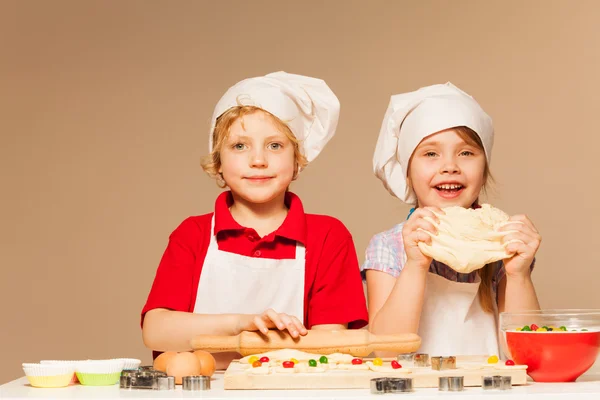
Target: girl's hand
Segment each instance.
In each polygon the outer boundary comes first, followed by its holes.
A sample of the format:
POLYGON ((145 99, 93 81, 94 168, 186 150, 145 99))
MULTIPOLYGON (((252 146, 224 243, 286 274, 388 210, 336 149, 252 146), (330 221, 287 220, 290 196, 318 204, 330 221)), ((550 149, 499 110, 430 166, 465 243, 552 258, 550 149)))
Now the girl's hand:
POLYGON ((408 263, 409 261, 413 264, 418 266, 426 271, 428 270, 433 258, 424 255, 418 247, 418 243, 421 242, 431 245, 431 236, 426 231, 430 232, 436 236, 438 232, 437 227, 431 222, 424 218, 429 217, 438 224, 440 219, 433 213, 444 214, 442 210, 436 207, 417 208, 404 225, 402 233, 403 241, 408 263))
POLYGON ((529 276, 530 272, 530 268, 537 251, 540 246, 542 238, 529 218, 524 215, 517 215, 510 218, 508 222, 499 229, 501 231, 515 231, 505 235, 503 239, 504 243, 508 243, 505 248, 508 254, 508 258, 504 260, 504 264, 507 276, 529 276), (514 241, 511 243, 507 242, 514 241))
POLYGON ((240 315, 240 318, 238 326, 238 332, 245 331, 259 331, 266 335, 270 328, 275 328, 281 330, 288 330, 290 334, 293 338, 297 338, 300 335, 305 336, 308 332, 304 325, 296 317, 283 313, 278 313, 272 309, 268 309, 261 314, 251 315, 240 315))

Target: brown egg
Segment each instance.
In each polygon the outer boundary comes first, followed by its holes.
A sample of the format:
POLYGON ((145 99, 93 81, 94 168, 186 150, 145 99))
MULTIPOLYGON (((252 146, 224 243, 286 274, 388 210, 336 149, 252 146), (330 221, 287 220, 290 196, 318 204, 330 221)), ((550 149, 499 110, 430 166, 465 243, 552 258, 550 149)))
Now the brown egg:
POLYGON ((167 375, 175 377, 175 384, 182 384, 182 377, 187 376, 199 375, 201 367, 200 362, 194 354, 190 352, 182 352, 177 354, 169 360, 166 371, 167 375))
POLYGON ((154 369, 159 371, 166 372, 168 363, 177 353, 178 352, 169 351, 161 354, 154 360, 153 367, 154 369))
POLYGON ((216 367, 216 361, 214 357, 211 353, 204 351, 200 350, 196 350, 193 354, 197 357, 201 364, 200 375, 207 376, 211 376, 214 374, 216 367))

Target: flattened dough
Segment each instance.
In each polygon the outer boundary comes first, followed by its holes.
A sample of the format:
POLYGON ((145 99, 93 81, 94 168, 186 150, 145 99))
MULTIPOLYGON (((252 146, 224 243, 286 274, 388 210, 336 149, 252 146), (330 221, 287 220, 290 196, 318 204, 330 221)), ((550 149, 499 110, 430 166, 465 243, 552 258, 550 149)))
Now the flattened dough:
POLYGON ((424 218, 437 225, 439 235, 430 234, 432 238, 432 246, 419 241, 419 247, 424 254, 447 265, 459 273, 468 273, 481 268, 487 264, 509 257, 505 249, 506 244, 503 243, 503 237, 507 234, 515 231, 507 231, 499 232, 498 229, 509 221, 509 216, 499 209, 487 204, 483 204, 479 209, 468 209, 456 206, 444 208, 445 215, 436 214, 440 221, 438 225, 429 217, 424 218))

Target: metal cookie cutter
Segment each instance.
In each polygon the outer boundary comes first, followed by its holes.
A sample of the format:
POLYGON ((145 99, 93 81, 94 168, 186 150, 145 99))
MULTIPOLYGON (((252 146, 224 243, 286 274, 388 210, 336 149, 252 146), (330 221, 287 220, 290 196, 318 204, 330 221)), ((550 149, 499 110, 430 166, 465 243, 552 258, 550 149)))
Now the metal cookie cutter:
POLYGON ((429 354, 417 353, 414 357, 414 366, 417 367, 425 367, 429 366, 429 354))
POLYGON ((382 394, 386 393, 388 385, 388 378, 374 378, 370 380, 370 390, 371 394, 382 394))
POLYGON ((462 376, 456 376, 454 377, 450 377, 448 378, 449 382, 449 391, 463 391, 464 389, 464 377, 462 376))
POLYGON ((168 377, 164 372, 152 370, 129 370, 127 371, 123 371, 120 378, 120 389, 139 389, 162 390, 175 390, 174 377, 168 377))
POLYGON ((370 380, 370 390, 372 394, 396 393, 400 393, 411 392, 413 389, 413 382, 412 378, 375 378, 370 380))
POLYGON ((388 378, 388 393, 402 393, 409 392, 413 391, 413 382, 412 378, 388 378))
POLYGON ((485 390, 490 390, 495 389, 493 377, 489 376, 483 376, 482 379, 482 389, 485 390))
POLYGON ((512 380, 511 376, 502 376, 499 388, 501 390, 507 390, 512 389, 512 380))
POLYGON ((450 385, 449 381, 449 377, 445 376, 441 377, 439 377, 438 382, 438 390, 441 391, 449 391, 449 385, 450 385))
POLYGON ((405 354, 401 354, 397 355, 397 362, 399 363, 404 367, 411 367, 415 366, 415 353, 407 353, 405 354))
POLYGON ((499 389, 501 385, 502 380, 502 376, 494 376, 492 377, 494 389, 499 389))
POLYGON ((456 357, 454 356, 450 356, 448 357, 432 357, 431 360, 431 365, 433 370, 443 370, 456 369, 456 357))
POLYGON ((206 376, 197 375, 195 376, 187 376, 182 378, 182 389, 186 391, 197 391, 210 390, 210 377, 206 376))
POLYGON ((501 376, 486 376, 482 377, 482 388, 485 390, 497 389, 502 390, 507 390, 512 389, 512 380, 511 376, 501 376))
POLYGON ((159 377, 157 378, 157 382, 158 390, 175 390, 175 377, 173 376, 167 376, 163 377, 159 377))
POLYGON ((464 376, 446 376, 444 377, 439 377, 438 387, 439 391, 460 391, 464 390, 464 376))

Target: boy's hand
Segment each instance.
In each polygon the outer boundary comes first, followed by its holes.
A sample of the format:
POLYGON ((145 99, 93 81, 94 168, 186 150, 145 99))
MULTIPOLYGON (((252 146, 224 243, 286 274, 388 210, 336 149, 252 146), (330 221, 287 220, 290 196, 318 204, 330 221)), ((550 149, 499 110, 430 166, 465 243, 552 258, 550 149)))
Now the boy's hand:
POLYGON ((283 330, 288 330, 291 336, 295 338, 306 335, 308 332, 302 323, 296 317, 283 313, 278 313, 271 309, 269 309, 261 314, 249 315, 244 314, 240 316, 238 331, 259 331, 265 334, 272 328, 283 330))

